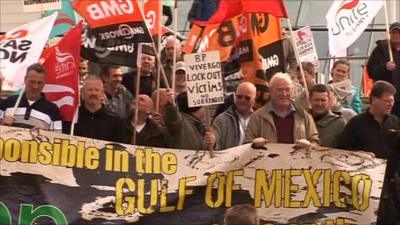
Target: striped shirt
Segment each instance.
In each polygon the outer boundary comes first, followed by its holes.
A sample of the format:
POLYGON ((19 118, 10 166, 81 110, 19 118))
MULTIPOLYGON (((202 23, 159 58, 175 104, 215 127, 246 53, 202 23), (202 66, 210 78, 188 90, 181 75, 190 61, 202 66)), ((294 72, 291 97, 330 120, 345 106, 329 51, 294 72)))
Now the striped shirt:
MULTIPOLYGON (((17 127, 28 128, 38 127, 45 130, 53 131, 57 132, 61 132, 62 128, 62 124, 60 115, 58 107, 53 103, 45 99, 43 94, 41 98, 30 104, 27 99, 25 93, 22 97, 21 101, 16 109, 14 116, 15 121, 13 126, 17 127)), ((3 101, 0 105, 0 120, 2 121, 6 115, 11 115, 16 102, 18 97, 19 96, 15 95, 9 97, 3 101)))

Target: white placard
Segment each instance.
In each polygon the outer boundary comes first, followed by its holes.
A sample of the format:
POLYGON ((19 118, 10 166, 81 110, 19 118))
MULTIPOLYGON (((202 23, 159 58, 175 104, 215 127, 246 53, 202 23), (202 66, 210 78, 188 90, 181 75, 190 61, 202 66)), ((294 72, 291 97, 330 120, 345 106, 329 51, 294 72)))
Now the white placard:
POLYGON ((42 12, 46 10, 54 10, 61 9, 62 6, 61 1, 62 0, 24 0, 23 5, 23 11, 26 12, 42 12))
POLYGON ((313 37, 311 29, 308 25, 298 30, 293 33, 294 35, 295 40, 297 49, 300 57, 300 61, 303 62, 312 62, 315 68, 319 68, 319 62, 313 37))
POLYGON ((220 55, 218 51, 210 51, 212 52, 207 52, 191 54, 184 54, 184 60, 187 65, 186 72, 188 103, 189 107, 205 106, 208 105, 220 104, 224 102, 223 83, 221 68, 220 55))

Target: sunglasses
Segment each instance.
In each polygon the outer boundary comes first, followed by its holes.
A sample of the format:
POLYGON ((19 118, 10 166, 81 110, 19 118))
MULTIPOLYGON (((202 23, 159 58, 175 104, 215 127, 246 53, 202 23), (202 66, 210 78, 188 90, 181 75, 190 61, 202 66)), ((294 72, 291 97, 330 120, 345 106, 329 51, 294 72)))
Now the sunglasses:
POLYGON ((250 101, 251 99, 251 97, 250 96, 242 95, 238 94, 237 96, 236 94, 236 98, 240 100, 243 99, 247 100, 245 101, 250 101))

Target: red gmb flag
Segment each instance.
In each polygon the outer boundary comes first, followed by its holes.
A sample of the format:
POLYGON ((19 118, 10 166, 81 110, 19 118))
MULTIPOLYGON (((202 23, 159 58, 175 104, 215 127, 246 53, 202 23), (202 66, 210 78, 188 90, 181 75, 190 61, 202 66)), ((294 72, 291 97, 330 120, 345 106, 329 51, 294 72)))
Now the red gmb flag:
POLYGON ((138 6, 138 1, 134 0, 121 0, 117 1, 113 0, 74 0, 72 4, 74 9, 84 18, 85 18, 89 25, 98 35, 96 39, 96 44, 105 47, 113 47, 126 44, 145 42, 151 42, 150 32, 147 28, 142 9, 138 6))
POLYGON ((75 28, 71 29, 57 45, 47 50, 41 58, 45 60, 43 66, 47 69, 46 84, 43 91, 45 93, 46 99, 56 104, 60 110, 62 120, 68 121, 72 121, 75 111, 78 106, 79 94, 78 78, 79 74, 80 52, 80 47, 76 47, 81 45, 81 36, 83 28, 82 23, 79 23, 75 28))
POLYGON ((217 11, 210 19, 208 22, 211 23, 219 23, 225 20, 229 19, 242 13, 268 13, 273 15, 277 17, 287 18, 288 16, 283 0, 221 0, 217 11))

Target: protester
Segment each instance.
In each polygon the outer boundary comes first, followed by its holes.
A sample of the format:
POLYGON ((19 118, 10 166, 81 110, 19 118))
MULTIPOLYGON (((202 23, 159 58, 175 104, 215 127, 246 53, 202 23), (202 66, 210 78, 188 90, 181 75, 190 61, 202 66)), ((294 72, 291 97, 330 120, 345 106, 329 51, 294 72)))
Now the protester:
POLYGON ((257 225, 259 224, 258 220, 257 210, 254 206, 247 204, 244 204, 240 205, 235 205, 228 209, 227 210, 224 217, 225 225, 257 225))
POLYGON ((219 149, 225 149, 236 146, 240 145, 243 143, 245 136, 245 131, 251 115, 253 111, 253 107, 255 102, 256 92, 256 88, 253 83, 247 82, 243 82, 238 86, 236 91, 235 96, 234 104, 226 111, 217 116, 213 122, 213 127, 216 134, 217 140, 217 145, 219 149))
POLYGON ((400 168, 399 164, 400 158, 400 120, 395 116, 390 114, 395 101, 394 98, 396 91, 395 87, 386 81, 377 81, 373 86, 371 91, 369 100, 370 106, 367 111, 358 115, 348 122, 345 128, 339 137, 338 142, 338 148, 350 150, 361 150, 374 153, 376 157, 386 159, 387 163, 385 177, 385 181, 383 186, 378 214, 378 225, 387 224, 399 224, 400 220, 399 214, 400 210, 400 199, 398 195, 400 191, 399 187, 400 177, 400 168))
POLYGON ((302 62, 302 66, 307 87, 307 91, 305 88, 304 82, 300 71, 300 67, 298 66, 295 73, 297 82, 294 84, 296 89, 295 90, 295 100, 296 104, 304 108, 305 109, 309 109, 310 106, 307 97, 306 92, 309 92, 311 89, 316 83, 315 74, 315 70, 314 65, 310 62, 302 62))
POLYGON ((88 60, 84 59, 85 58, 80 58, 79 71, 79 79, 80 83, 83 83, 83 80, 87 77, 89 73, 88 64, 88 60))
POLYGON ((183 92, 186 92, 187 83, 186 80, 186 63, 182 61, 178 62, 177 62, 176 66, 175 75, 175 92, 177 95, 183 92))
MULTIPOLYGON (((154 71, 155 67, 155 54, 151 46, 147 45, 143 45, 142 48, 141 60, 140 79, 140 87, 139 94, 145 94, 150 97, 153 91, 155 90, 156 86, 154 71)), ((135 98, 136 92, 136 85, 137 69, 132 71, 124 74, 122 83, 131 93, 135 98)))
POLYGON ((262 107, 252 114, 246 132, 245 142, 253 142, 254 146, 261 146, 268 142, 273 143, 297 143, 301 146, 306 147, 319 144, 318 132, 312 117, 304 109, 300 108, 291 102, 293 95, 293 84, 288 74, 284 73, 277 73, 272 78, 270 82, 270 95, 271 99, 262 107))
POLYGON ((108 110, 102 103, 104 96, 104 89, 102 80, 98 76, 90 75, 84 80, 82 91, 82 97, 83 103, 81 107, 79 107, 78 120, 75 126, 75 134, 80 136, 114 142, 128 143, 128 141, 122 119, 117 115, 108 110))
POLYGON ((182 93, 177 96, 177 102, 180 111, 179 112, 177 106, 174 106, 174 92, 168 88, 166 93, 168 100, 165 117, 165 123, 170 137, 169 140, 168 147, 180 149, 205 150, 215 147, 216 139, 212 130, 206 130, 206 107, 189 107, 188 104, 187 92, 182 93))
POLYGON ((321 146, 333 148, 337 147, 337 139, 340 134, 345 127, 346 121, 340 116, 331 112, 329 103, 330 99, 330 93, 328 87, 322 84, 317 84, 311 88, 310 93, 310 97, 311 113, 313 117, 318 130, 321 146))
MULTIPOLYGON (((373 80, 375 82, 379 80, 384 80, 394 85, 397 90, 400 90, 400 22, 395 22, 390 25, 389 30, 390 37, 391 49, 393 56, 393 61, 390 60, 389 53, 388 40, 379 40, 376 42, 377 46, 373 50, 367 64, 367 70, 369 75, 373 80)), ((399 117, 400 115, 400 92, 398 91, 395 97, 395 102, 392 113, 399 117)))
POLYGON ((149 96, 145 95, 139 95, 132 104, 132 109, 133 113, 127 124, 127 130, 129 139, 131 144, 139 145, 143 146, 162 147, 166 147, 165 142, 165 131, 153 121, 151 117, 153 108, 153 101, 149 96), (135 121, 135 114, 136 101, 138 101, 138 114, 136 124, 135 121), (135 143, 133 142, 134 130, 135 128, 136 132, 136 136, 135 143))
MULTIPOLYGON (((342 90, 347 94, 340 99, 343 106, 347 108, 352 108, 356 113, 360 113, 362 110, 362 104, 360 90, 353 85, 351 85, 351 90, 342 90), (347 95, 351 95, 352 99, 350 103, 348 100, 347 95)), ((342 82, 347 80, 351 83, 349 79, 350 66, 350 62, 346 60, 338 60, 334 62, 331 72, 332 78, 332 80, 328 83, 333 84, 331 83, 342 82)), ((342 91, 339 89, 333 88, 333 91, 338 95, 339 95, 339 91, 342 91)))
MULTIPOLYGON (((182 55, 183 55, 181 42, 173 36, 170 36, 166 38, 166 43, 164 48, 165 56, 162 60, 163 66, 164 71, 170 86, 171 86, 172 82, 173 68, 173 62, 174 46, 175 43, 176 47, 176 62, 182 61, 183 60, 182 55)), ((161 84, 162 88, 168 86, 164 83, 161 84)))
POLYGON ((101 68, 101 75, 103 79, 104 83, 104 87, 106 96, 105 101, 106 99, 106 107, 112 112, 120 116, 121 119, 125 121, 131 114, 131 103, 133 99, 132 95, 122 84, 122 79, 123 75, 120 66, 110 65, 106 65, 101 68))
POLYGON ((22 93, 22 97, 14 113, 14 109, 19 95, 14 95, 9 97, 2 102, 0 106, 0 118, 2 121, 1 125, 6 125, 27 128, 38 128, 57 132, 61 132, 62 128, 62 124, 59 109, 55 104, 47 100, 42 92, 45 85, 47 72, 43 66, 39 64, 33 64, 27 68, 26 75, 24 80, 25 88, 24 92, 22 93))

